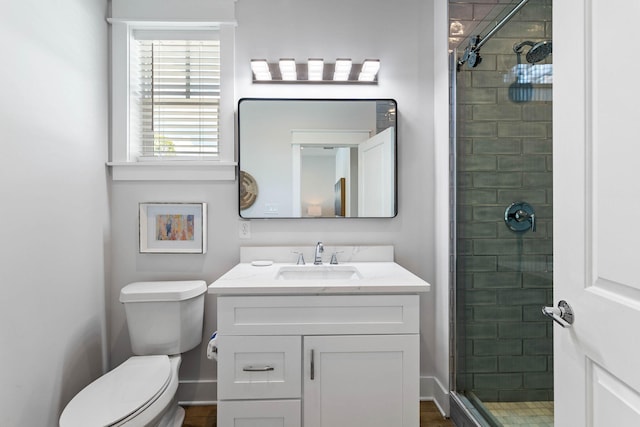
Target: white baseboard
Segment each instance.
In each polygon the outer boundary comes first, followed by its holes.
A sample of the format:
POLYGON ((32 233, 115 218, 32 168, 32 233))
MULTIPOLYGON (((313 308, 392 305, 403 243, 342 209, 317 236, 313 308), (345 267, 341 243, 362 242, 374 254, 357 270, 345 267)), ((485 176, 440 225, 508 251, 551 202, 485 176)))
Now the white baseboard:
POLYGON ((433 401, 444 416, 449 417, 450 415, 450 409, 449 392, 436 377, 430 376, 425 376, 420 378, 420 401, 433 401))
POLYGON ((181 380, 177 392, 178 403, 185 406, 202 405, 211 405, 217 403, 217 380, 181 380))
MULTIPOLYGON (((195 405, 209 405, 217 403, 217 380, 181 380, 177 392, 178 401, 180 405, 190 406, 195 405)), ((443 415, 448 417, 450 415, 449 392, 440 382, 436 377, 430 376, 420 377, 420 400, 425 401, 433 401, 443 415)))

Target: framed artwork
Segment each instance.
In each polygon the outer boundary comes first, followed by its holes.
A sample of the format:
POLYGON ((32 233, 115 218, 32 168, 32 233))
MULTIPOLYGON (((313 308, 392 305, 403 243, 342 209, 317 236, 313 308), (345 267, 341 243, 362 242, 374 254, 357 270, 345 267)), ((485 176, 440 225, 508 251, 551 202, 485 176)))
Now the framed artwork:
POLYGON ((204 254, 207 250, 207 203, 139 203, 139 253, 193 253, 204 254))

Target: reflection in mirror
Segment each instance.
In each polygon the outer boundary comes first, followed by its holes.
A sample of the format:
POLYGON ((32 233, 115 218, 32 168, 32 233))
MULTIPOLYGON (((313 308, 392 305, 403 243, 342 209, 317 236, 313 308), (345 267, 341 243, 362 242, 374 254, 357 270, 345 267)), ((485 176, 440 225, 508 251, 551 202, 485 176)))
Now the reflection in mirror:
POLYGON ((325 99, 248 99, 240 99, 238 110, 239 133, 240 195, 240 216, 246 218, 393 217, 397 214, 396 193, 396 101, 388 99, 367 100, 325 99))

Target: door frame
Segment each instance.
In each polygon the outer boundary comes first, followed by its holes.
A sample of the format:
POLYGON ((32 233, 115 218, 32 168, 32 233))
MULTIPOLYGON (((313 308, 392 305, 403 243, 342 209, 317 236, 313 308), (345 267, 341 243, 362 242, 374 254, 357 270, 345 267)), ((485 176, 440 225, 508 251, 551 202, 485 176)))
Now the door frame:
POLYGON ((302 217, 301 196, 301 181, 302 147, 307 146, 320 146, 355 147, 364 140, 369 139, 372 131, 359 129, 345 130, 317 129, 291 129, 292 170, 292 217, 302 217))

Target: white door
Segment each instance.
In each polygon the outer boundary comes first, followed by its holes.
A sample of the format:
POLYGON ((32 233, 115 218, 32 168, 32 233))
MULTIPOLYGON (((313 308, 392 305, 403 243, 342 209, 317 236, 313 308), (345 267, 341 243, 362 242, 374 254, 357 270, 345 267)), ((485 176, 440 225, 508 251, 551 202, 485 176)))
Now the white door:
POLYGON ((358 217, 386 217, 393 216, 395 209, 395 196, 394 185, 395 175, 394 128, 388 128, 373 137, 363 142, 358 145, 358 217))
POLYGON ((554 327, 555 425, 559 427, 640 426, 640 251, 640 131, 640 86, 636 81, 640 57, 633 47, 639 36, 636 23, 640 17, 640 2, 625 0, 560 0, 553 2, 554 28, 554 292, 554 301, 566 300, 573 308, 575 319, 571 328, 554 327))
POLYGON ((419 334, 410 335, 324 336, 304 336, 303 423, 305 427, 419 427, 419 334))

